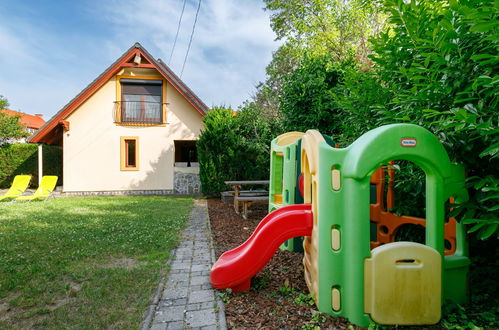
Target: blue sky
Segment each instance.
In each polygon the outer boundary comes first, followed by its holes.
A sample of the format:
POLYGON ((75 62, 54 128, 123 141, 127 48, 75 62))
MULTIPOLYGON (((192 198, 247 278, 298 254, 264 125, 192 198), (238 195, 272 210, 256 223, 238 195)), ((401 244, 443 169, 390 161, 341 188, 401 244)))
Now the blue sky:
MULTIPOLYGON (((33 114, 41 112, 47 120, 58 111, 136 42, 140 42, 155 58, 160 58, 168 64, 178 23, 184 0, 84 0, 76 1, 48 0, 44 1, 28 0, 0 0, 0 94, 8 99, 11 109, 33 114)), ((254 94, 256 84, 265 79, 265 66, 270 62, 273 52, 279 45, 269 25, 269 13, 263 10, 263 1, 253 0, 202 0, 194 37, 182 78, 187 85, 209 106, 218 105, 237 106, 254 94)), ((180 74, 193 24, 198 0, 187 0, 179 35, 170 66, 175 73, 180 74)))

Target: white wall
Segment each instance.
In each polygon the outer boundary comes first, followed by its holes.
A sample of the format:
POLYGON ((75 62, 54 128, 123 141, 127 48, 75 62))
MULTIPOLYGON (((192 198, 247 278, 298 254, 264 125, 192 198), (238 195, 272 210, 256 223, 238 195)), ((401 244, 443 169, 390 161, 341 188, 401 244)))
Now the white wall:
POLYGON ((196 140, 202 128, 202 116, 168 83, 167 88, 167 126, 161 127, 121 126, 114 123, 113 114, 116 97, 116 78, 112 78, 98 91, 66 119, 70 124, 70 130, 63 134, 64 191, 105 191, 128 190, 173 190, 174 150, 174 140, 196 140), (139 136, 139 171, 120 171, 120 136, 139 136))

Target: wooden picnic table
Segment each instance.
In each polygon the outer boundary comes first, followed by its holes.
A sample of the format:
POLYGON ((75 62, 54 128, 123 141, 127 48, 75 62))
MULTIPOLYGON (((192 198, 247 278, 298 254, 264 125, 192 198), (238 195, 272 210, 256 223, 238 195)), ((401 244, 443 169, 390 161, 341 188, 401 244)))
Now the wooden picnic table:
POLYGON ((247 214, 248 206, 254 201, 263 201, 265 196, 268 200, 268 192, 264 191, 265 195, 263 195, 261 190, 258 190, 253 193, 250 191, 244 191, 243 195, 241 195, 241 190, 243 186, 248 185, 258 185, 269 186, 269 180, 246 180, 244 181, 225 181, 224 183, 228 185, 232 185, 234 189, 234 207, 235 211, 239 214, 239 202, 242 201, 243 203, 243 217, 246 218, 247 214))

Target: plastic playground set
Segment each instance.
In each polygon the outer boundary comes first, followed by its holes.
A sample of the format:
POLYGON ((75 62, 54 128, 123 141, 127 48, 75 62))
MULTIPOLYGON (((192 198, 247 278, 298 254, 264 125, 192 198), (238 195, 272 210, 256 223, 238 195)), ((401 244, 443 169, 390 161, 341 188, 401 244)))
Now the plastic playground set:
POLYGON ((304 276, 310 293, 314 298, 320 312, 347 319, 355 324, 366 328, 372 321, 388 325, 421 325, 438 323, 441 317, 441 306, 446 299, 461 304, 468 301, 467 281, 469 264, 466 235, 463 225, 445 217, 447 200, 463 201, 467 199, 463 168, 451 162, 440 141, 430 132, 419 126, 407 124, 392 124, 369 131, 345 149, 335 146, 331 139, 314 130, 286 133, 273 140, 271 146, 271 168, 269 198, 269 213, 259 224, 248 240, 238 247, 222 254, 211 270, 212 287, 219 289, 230 288, 235 291, 249 290, 251 278, 263 268, 279 248, 294 251, 303 251, 304 276), (394 173, 389 163, 395 160, 411 161, 422 169, 426 176, 426 219, 397 215, 389 211, 394 207, 393 187, 394 173), (425 226, 425 244, 396 240, 397 231, 405 224, 425 226))

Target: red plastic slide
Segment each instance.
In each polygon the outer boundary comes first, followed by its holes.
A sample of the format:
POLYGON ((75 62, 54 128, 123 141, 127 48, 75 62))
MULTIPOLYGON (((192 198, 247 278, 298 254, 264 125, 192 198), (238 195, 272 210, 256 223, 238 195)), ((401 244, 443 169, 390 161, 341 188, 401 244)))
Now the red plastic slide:
POLYGON ((214 265, 211 270, 210 278, 212 286, 217 289, 221 289, 230 288, 234 291, 249 291, 251 278, 261 270, 268 262, 282 243, 291 238, 301 236, 310 236, 312 231, 313 223, 313 216, 310 204, 296 204, 282 207, 268 214, 259 224, 251 236, 240 246, 232 250, 223 253, 214 265))

